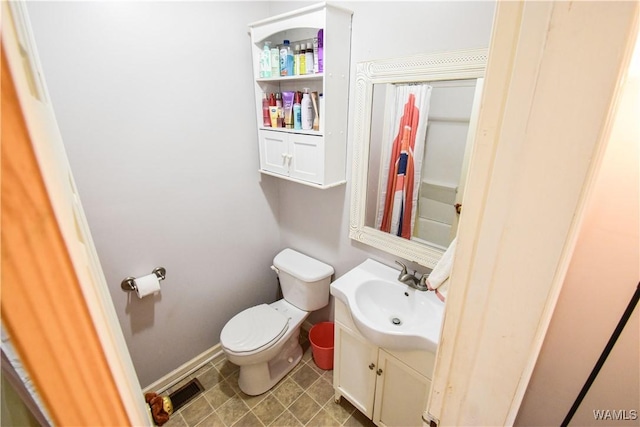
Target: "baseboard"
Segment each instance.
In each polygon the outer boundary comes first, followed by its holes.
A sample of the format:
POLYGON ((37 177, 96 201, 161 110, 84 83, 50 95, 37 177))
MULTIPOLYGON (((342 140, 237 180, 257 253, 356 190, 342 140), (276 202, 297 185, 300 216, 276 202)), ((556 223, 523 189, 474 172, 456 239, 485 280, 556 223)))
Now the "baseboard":
MULTIPOLYGON (((224 354, 219 343, 174 370, 143 389, 143 393, 154 392, 159 394, 163 392, 174 384, 180 381, 194 372, 207 363, 218 358, 222 359, 224 354)), ((308 334, 313 325, 313 324, 307 321, 304 321, 300 328, 308 334)))
POLYGON ((152 392, 160 394, 173 385, 194 372, 207 363, 218 358, 221 359, 225 356, 219 343, 209 349, 198 355, 173 371, 169 373, 143 389, 143 393, 152 392))

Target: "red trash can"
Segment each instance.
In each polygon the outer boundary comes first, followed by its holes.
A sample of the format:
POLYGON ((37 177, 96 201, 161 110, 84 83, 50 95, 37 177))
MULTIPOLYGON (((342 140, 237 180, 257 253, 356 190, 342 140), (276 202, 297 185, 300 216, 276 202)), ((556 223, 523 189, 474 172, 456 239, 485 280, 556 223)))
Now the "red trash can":
POLYGON ((333 369, 334 337, 334 322, 321 322, 314 325, 309 332, 309 340, 311 344, 313 358, 317 366, 322 369, 327 370, 333 369))

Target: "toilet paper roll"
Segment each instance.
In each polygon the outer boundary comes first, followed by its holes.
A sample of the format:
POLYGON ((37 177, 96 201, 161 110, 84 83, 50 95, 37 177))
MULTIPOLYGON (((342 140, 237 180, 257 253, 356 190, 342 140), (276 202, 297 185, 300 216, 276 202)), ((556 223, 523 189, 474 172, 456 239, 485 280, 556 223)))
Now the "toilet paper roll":
POLYGON ((158 277, 154 274, 151 274, 134 279, 134 281, 136 288, 136 293, 139 298, 142 298, 160 291, 160 282, 158 277))

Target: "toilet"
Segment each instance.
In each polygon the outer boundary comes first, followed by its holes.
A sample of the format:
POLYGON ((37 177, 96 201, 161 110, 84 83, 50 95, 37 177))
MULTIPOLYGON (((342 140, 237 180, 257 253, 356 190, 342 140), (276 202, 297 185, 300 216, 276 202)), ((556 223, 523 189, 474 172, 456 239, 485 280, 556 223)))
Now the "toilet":
POLYGON ((335 272, 333 267, 296 251, 286 248, 275 256, 272 267, 278 275, 284 298, 271 304, 262 304, 251 307, 239 313, 229 320, 221 331, 220 344, 229 361, 241 367, 238 383, 241 390, 248 395, 259 395, 269 390, 299 363, 302 357, 302 349, 299 341, 300 327, 310 313, 328 305, 331 275, 335 272))

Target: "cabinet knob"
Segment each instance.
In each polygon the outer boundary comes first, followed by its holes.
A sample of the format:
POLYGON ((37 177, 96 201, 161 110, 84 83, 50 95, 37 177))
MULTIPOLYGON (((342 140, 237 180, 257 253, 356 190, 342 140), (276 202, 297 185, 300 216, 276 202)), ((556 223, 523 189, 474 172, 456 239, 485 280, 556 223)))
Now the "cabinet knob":
POLYGON ((373 363, 372 362, 369 366, 369 369, 372 370, 375 368, 375 364, 373 363))
POLYGON ((378 376, 382 375, 383 371, 383 370, 379 368, 376 372, 376 373, 378 376))

